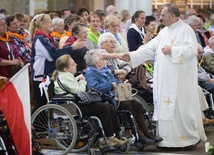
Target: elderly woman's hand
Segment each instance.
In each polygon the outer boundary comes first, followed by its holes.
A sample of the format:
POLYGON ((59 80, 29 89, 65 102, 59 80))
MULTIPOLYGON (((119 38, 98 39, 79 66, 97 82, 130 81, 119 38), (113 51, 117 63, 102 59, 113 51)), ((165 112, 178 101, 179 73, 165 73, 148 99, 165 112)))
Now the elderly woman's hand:
POLYGON ((5 84, 8 80, 8 78, 1 76, 0 75, 0 80, 2 80, 5 84))
POLYGON ((119 80, 124 80, 126 76, 125 74, 118 74, 117 76, 119 80))
POLYGON ((117 86, 116 82, 112 82, 112 84, 114 88, 114 90, 117 86))
POLYGON ((18 59, 15 59, 11 60, 11 65, 19 65, 20 63, 18 59))
POLYGON ((128 62, 130 61, 130 56, 128 52, 124 53, 120 53, 123 55, 118 59, 128 62))
POLYGON ((127 71, 123 69, 117 69, 119 70, 115 70, 115 74, 117 75, 122 74, 127 75, 127 71))

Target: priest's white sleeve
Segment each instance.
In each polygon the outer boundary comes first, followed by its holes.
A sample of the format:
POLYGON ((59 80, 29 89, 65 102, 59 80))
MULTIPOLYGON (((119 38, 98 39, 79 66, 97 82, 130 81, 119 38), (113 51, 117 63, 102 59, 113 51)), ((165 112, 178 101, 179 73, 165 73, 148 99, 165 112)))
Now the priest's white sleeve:
POLYGON ((156 51, 155 46, 156 48, 155 41, 157 39, 154 39, 152 40, 145 45, 140 46, 137 50, 129 53, 130 55, 131 62, 130 60, 130 62, 132 67, 135 68, 142 64, 148 60, 151 60, 155 54, 155 49, 156 51))

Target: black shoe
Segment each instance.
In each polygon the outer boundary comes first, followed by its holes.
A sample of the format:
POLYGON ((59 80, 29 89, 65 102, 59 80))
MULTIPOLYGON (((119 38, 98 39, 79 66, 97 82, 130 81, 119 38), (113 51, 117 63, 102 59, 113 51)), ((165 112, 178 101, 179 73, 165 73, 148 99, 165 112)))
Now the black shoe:
POLYGON ((184 150, 188 150, 188 151, 192 150, 196 148, 198 143, 188 146, 184 147, 184 150))
POLYGON ((155 140, 153 139, 152 139, 145 137, 140 137, 139 140, 142 144, 151 145, 155 144, 155 140))
POLYGON ((150 135, 148 138, 155 140, 155 143, 158 143, 162 141, 163 139, 164 138, 157 137, 153 135, 150 135))

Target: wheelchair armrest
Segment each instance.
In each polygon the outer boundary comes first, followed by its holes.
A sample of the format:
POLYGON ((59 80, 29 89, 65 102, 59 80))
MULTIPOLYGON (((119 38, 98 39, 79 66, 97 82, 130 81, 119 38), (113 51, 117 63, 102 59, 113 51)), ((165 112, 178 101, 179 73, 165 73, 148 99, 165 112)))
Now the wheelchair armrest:
POLYGON ((64 102, 65 101, 71 101, 75 102, 76 101, 74 97, 68 96, 64 96, 60 94, 61 95, 55 95, 52 97, 51 98, 52 101, 64 102))

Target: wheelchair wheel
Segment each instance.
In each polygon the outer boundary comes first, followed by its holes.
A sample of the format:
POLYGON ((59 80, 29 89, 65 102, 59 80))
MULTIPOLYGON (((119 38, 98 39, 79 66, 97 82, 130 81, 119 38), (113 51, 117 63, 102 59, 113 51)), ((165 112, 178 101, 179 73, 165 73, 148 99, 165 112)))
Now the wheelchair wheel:
POLYGON ((145 122, 148 128, 150 133, 154 135, 155 135, 156 131, 156 125, 152 123, 152 114, 149 107, 147 103, 141 96, 137 95, 136 94, 133 98, 142 105, 144 110, 145 110, 144 114, 145 122))
POLYGON ((97 137, 94 133, 94 129, 92 125, 88 120, 84 119, 81 121, 77 119, 76 120, 77 127, 78 133, 78 134, 77 138, 76 143, 71 151, 72 152, 83 152, 85 151, 94 144, 98 136, 97 137))
POLYGON ((57 105, 55 104, 48 104, 43 106, 36 110, 32 116, 32 124, 33 124, 38 137, 39 142, 41 146, 42 152, 45 154, 49 154, 49 153, 54 151, 55 154, 59 154, 64 155, 68 154, 74 146, 76 142, 77 136, 77 126, 72 114, 70 113, 74 112, 70 110, 70 108, 66 109, 62 106, 60 106, 64 104, 57 105))
MULTIPOLYGON (((130 143, 128 143, 124 146, 119 148, 119 152, 123 154, 127 154, 129 152, 130 148, 130 143)), ((126 137, 122 137, 122 140, 127 140, 127 138, 126 137)))
POLYGON ((80 152, 85 152, 90 147, 94 144, 98 136, 95 136, 94 133, 94 128, 90 119, 89 118, 91 117, 87 117, 87 116, 83 118, 80 115, 81 111, 78 111, 80 110, 73 105, 76 104, 72 102, 68 102, 64 104, 59 104, 62 106, 66 109, 68 110, 69 108, 69 112, 72 114, 77 126, 77 137, 76 142, 71 151, 71 152, 75 153, 80 152))
POLYGON ((133 98, 135 99, 133 100, 139 101, 137 102, 141 103, 141 106, 142 104, 144 111, 145 109, 146 115, 148 115, 148 117, 151 121, 151 116, 152 118, 151 113, 151 112, 149 107, 147 103, 141 96, 137 95, 136 94, 133 98))

